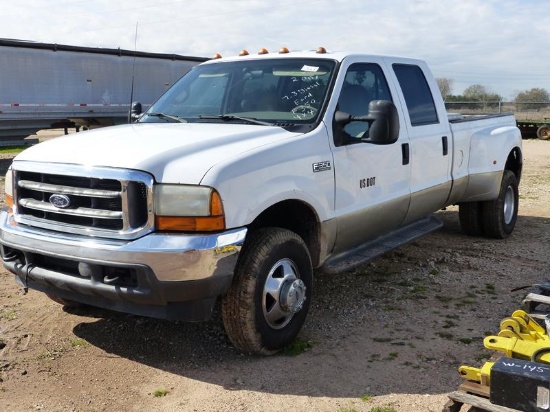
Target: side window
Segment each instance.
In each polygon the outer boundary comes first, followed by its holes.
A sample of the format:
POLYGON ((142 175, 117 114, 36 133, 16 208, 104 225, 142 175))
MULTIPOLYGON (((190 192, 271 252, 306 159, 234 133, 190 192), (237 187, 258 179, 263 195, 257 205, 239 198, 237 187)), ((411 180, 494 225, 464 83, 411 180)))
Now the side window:
MULTIPOLYGON (((393 101, 388 86, 386 79, 381 68, 377 64, 369 63, 357 63, 351 65, 348 69, 338 102, 338 110, 348 113, 354 116, 366 115, 368 112, 369 103, 374 100, 384 100, 393 101)), ((360 138, 368 136, 368 123, 364 122, 351 122, 343 129, 351 138, 360 138)))
POLYGON ((420 67, 414 65, 394 64, 393 68, 403 93, 408 110, 410 119, 412 126, 416 126, 439 123, 435 105, 432 94, 423 72, 420 67))

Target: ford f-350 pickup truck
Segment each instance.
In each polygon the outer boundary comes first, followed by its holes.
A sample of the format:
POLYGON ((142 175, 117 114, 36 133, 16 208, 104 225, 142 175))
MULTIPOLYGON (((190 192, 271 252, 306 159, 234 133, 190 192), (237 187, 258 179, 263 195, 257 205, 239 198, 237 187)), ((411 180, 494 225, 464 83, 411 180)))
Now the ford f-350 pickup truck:
POLYGON ((22 286, 44 292, 62 304, 86 304, 128 313, 169 319, 195 321, 208 319, 217 300, 221 297, 221 313, 228 337, 237 348, 248 353, 272 354, 292 342, 304 323, 312 297, 313 269, 336 273, 354 267, 442 226, 433 213, 449 205, 459 204, 459 220, 465 233, 505 239, 514 229, 518 211, 518 189, 522 168, 521 136, 512 115, 449 119, 436 83, 424 61, 414 59, 334 52, 317 51, 247 54, 232 58, 216 58, 195 67, 143 114, 134 105, 135 123, 60 137, 28 149, 16 157, 6 176, 6 206, 0 215, 0 241, 2 262, 22 286))

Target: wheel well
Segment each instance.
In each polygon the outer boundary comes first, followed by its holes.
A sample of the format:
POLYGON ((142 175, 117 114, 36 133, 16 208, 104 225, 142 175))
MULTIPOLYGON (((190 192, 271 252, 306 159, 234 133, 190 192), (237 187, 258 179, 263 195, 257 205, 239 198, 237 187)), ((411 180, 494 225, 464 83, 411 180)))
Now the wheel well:
POLYGON ((287 229, 292 231, 299 235, 307 245, 312 261, 313 267, 317 267, 319 263, 320 253, 320 223, 316 214, 310 206, 300 201, 294 200, 287 200, 274 205, 262 212, 249 226, 249 230, 253 230, 264 227, 278 227, 287 229))
POLYGON ((509 154, 506 162, 505 169, 511 171, 515 174, 518 181, 518 184, 521 178, 523 162, 521 149, 519 147, 515 147, 509 154))

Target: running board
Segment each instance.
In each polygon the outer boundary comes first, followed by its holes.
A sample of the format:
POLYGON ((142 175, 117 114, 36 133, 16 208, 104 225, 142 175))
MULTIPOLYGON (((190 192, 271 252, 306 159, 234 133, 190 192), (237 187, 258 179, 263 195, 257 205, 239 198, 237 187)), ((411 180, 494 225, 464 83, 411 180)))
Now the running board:
POLYGON ((425 235, 442 227, 443 225, 442 221, 433 216, 424 219, 408 225, 393 232, 383 237, 359 246, 344 254, 341 254, 327 260, 321 270, 326 273, 337 273, 355 268, 379 256, 425 235))

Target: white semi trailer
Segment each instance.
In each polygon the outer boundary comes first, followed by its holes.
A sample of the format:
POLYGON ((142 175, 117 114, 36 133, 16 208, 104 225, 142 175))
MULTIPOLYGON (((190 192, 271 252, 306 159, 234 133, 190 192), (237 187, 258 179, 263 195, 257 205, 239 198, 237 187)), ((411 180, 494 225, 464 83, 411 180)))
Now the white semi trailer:
POLYGON ((33 134, 39 130, 54 127, 93 127, 126 123, 132 99, 139 101, 146 107, 153 103, 164 91, 195 65, 205 60, 205 58, 104 48, 96 48, 0 39, 0 140, 9 141, 33 134))

